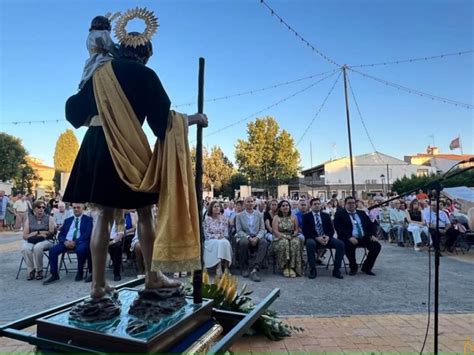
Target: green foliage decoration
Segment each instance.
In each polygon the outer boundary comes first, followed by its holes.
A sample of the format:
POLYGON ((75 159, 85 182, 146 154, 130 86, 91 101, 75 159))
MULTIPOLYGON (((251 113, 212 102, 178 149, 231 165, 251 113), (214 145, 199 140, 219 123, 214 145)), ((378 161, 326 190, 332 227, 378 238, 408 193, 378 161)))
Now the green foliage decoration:
MULTIPOLYGON (((221 278, 215 277, 213 283, 210 282, 208 273, 203 271, 202 295, 204 298, 213 299, 215 308, 225 310, 243 313, 249 313, 254 310, 255 306, 250 297, 252 291, 248 290, 245 283, 239 292, 237 291, 238 285, 237 278, 226 271, 221 278)), ((248 335, 261 334, 265 335, 269 340, 276 341, 290 336, 296 332, 303 332, 304 328, 294 326, 286 324, 280 319, 277 312, 267 309, 261 317, 257 320, 249 331, 248 335)), ((192 286, 188 285, 186 292, 192 295, 192 286)))

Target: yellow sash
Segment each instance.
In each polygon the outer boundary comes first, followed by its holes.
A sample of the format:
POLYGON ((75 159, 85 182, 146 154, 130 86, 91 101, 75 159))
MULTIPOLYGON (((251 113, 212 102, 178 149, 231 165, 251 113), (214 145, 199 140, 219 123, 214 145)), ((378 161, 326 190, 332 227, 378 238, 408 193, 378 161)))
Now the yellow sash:
POLYGON ((114 73, 111 62, 107 62, 94 74, 93 79, 95 99, 109 150, 116 169, 122 181, 134 191, 159 193, 156 235, 153 254, 152 270, 160 270, 169 272, 194 270, 201 269, 200 252, 199 216, 187 134, 187 117, 170 110, 165 141, 157 140, 152 153, 145 134, 135 114, 114 73))

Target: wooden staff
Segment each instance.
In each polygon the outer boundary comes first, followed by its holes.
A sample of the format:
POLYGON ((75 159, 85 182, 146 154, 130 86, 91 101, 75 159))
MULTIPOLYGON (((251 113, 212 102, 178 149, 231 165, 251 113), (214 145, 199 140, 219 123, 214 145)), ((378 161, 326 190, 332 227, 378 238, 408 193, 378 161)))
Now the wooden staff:
MULTIPOLYGON (((203 268, 203 247, 204 235, 202 227, 202 203, 203 191, 202 187, 203 165, 202 161, 203 153, 202 148, 203 126, 197 125, 196 156, 195 181, 198 209, 200 238, 201 260, 201 264, 203 268)), ((199 60, 198 94, 198 113, 203 113, 204 99, 204 77, 205 59, 201 57, 199 60)), ((193 295, 194 303, 198 304, 202 303, 202 270, 195 270, 193 274, 193 295)))

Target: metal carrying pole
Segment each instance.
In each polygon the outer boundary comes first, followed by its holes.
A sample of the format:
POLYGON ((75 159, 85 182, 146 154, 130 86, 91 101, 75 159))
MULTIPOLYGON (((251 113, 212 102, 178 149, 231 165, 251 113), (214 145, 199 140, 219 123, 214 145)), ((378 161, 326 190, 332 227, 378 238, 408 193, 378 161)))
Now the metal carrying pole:
MULTIPOLYGON (((199 221, 200 243, 201 267, 203 264, 203 242, 204 236, 202 226, 202 203, 203 191, 202 187, 203 165, 202 159, 203 157, 203 145, 202 141, 203 133, 203 127, 197 124, 196 154, 195 183, 199 221)), ((198 94, 198 113, 203 113, 204 99, 204 79, 205 59, 201 57, 199 60, 198 94)), ((198 270, 195 270, 193 274, 193 297, 194 303, 198 304, 202 303, 202 269, 198 270)))

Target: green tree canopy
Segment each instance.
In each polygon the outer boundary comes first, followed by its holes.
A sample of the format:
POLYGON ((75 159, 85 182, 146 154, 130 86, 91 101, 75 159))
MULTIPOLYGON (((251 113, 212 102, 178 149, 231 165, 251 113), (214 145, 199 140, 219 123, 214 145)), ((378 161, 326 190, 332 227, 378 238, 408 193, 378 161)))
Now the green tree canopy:
POLYGON ((241 173, 237 172, 234 172, 230 179, 230 180, 227 184, 223 185, 220 191, 221 194, 225 197, 234 198, 234 191, 240 189, 241 184, 242 185, 247 185, 248 181, 247 177, 241 173))
MULTIPOLYGON (((224 154, 220 147, 216 146, 212 147, 210 153, 207 149, 203 148, 203 188, 207 190, 211 190, 211 184, 213 184, 216 190, 220 190, 222 186, 228 184, 234 171, 233 165, 230 161, 224 154)), ((191 158, 193 165, 193 171, 195 174, 195 162, 196 150, 194 146, 191 150, 191 158)))
POLYGON ((71 171, 76 157, 79 149, 78 141, 74 133, 71 129, 67 129, 65 132, 60 135, 56 143, 55 151, 54 156, 54 164, 55 170, 62 172, 69 172, 71 171))
POLYGON ((20 193, 24 194, 33 192, 33 187, 35 187, 37 182, 40 181, 40 177, 36 174, 32 167, 31 167, 26 161, 19 165, 17 174, 14 178, 14 187, 12 191, 14 194, 20 193))
POLYGON ((20 165, 26 163, 25 159, 27 152, 25 148, 24 148, 20 139, 5 133, 0 133, 0 180, 4 181, 13 180, 20 172, 20 165))
MULTIPOLYGON (((395 180, 392 186, 392 191, 396 191, 399 195, 403 193, 428 184, 434 181, 440 179, 438 175, 425 176, 419 177, 413 175, 409 178, 405 176, 403 178, 395 180)), ((454 177, 443 182, 443 187, 452 187, 461 186, 474 187, 474 171, 470 170, 454 177)))
POLYGON ((213 183, 215 190, 221 190, 223 185, 228 184, 234 171, 233 165, 230 161, 224 154, 220 147, 215 146, 211 148, 210 153, 205 155, 203 161, 204 166, 203 169, 204 173, 203 180, 203 184, 205 188, 210 188, 213 183))
POLYGON ((252 183, 262 183, 268 186, 287 182, 296 176, 300 167, 300 156, 292 137, 286 130, 280 130, 278 123, 273 117, 268 116, 263 118, 257 118, 255 122, 248 123, 247 128, 248 140, 239 139, 236 146, 236 161, 239 167, 239 171, 251 178, 252 183))

